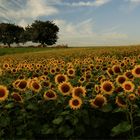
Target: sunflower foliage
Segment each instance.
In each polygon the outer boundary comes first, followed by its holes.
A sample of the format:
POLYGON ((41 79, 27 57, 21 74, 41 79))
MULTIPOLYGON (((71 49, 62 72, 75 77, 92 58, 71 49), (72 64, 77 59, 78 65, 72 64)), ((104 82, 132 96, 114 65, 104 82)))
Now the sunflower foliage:
POLYGON ((132 49, 128 47, 119 49, 117 48, 98 49, 84 48, 67 48, 68 52, 64 49, 55 50, 47 52, 22 54, 18 55, 18 54, 7 56, 1 56, 0 63, 0 139, 32 139, 36 140, 45 139, 139 139, 140 123, 140 63, 139 47, 135 47, 132 49))

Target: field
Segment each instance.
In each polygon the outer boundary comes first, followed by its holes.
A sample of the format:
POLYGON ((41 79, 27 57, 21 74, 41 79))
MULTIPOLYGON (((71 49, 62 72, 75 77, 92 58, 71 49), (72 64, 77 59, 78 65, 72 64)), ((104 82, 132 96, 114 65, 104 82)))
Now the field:
POLYGON ((140 138, 139 130, 140 132, 140 46, 130 46, 128 47, 100 47, 92 48, 88 47, 78 48, 1 48, 0 51, 0 131, 0 139, 32 139, 36 140, 45 139, 102 139, 125 139, 136 140, 140 138))

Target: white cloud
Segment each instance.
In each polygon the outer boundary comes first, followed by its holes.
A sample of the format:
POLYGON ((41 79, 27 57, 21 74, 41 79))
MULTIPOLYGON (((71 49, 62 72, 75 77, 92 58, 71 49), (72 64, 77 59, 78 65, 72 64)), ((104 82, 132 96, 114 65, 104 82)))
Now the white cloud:
MULTIPOLYGON (((40 16, 44 16, 44 15, 46 16, 58 13, 58 10, 54 7, 46 4, 44 0, 27 0, 27 2, 25 6, 26 7, 19 7, 18 11, 16 8, 10 8, 7 6, 7 2, 2 0, 0 0, 1 5, 7 10, 3 12, 0 12, 0 17, 6 17, 10 19, 12 19, 18 23, 16 24, 20 23, 19 24, 23 23, 24 25, 30 21, 31 22, 36 19, 40 16)), ((19 4, 18 0, 17 2, 13 2, 16 3, 18 6, 19 4)))
POLYGON ((64 20, 59 20, 57 19, 53 21, 58 25, 60 29, 59 36, 58 44, 67 44, 71 46, 72 44, 72 46, 77 45, 75 46, 95 45, 99 44, 100 45, 115 43, 115 44, 120 43, 120 39, 122 41, 126 41, 128 38, 127 34, 120 32, 115 31, 119 28, 119 26, 115 26, 110 29, 110 28, 105 30, 107 31, 99 33, 98 33, 94 31, 94 29, 95 21, 94 21, 90 18, 77 24, 71 23, 69 23, 64 20))
POLYGON ((79 2, 70 2, 72 3, 68 2, 70 3, 66 2, 63 2, 60 0, 59 1, 57 4, 68 6, 81 7, 79 6, 88 7, 86 6, 91 7, 98 7, 106 4, 110 2, 111 1, 113 0, 98 0, 90 1, 86 1, 86 2, 82 0, 79 2))

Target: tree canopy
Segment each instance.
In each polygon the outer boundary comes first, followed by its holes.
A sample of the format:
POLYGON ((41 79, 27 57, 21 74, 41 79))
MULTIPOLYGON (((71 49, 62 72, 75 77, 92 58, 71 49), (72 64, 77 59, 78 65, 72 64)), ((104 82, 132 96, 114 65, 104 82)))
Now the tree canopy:
POLYGON ((31 41, 36 43, 40 43, 44 46, 45 44, 50 45, 52 45, 56 43, 58 38, 57 34, 59 31, 59 30, 58 26, 53 23, 54 22, 48 21, 44 21, 46 22, 36 20, 33 24, 32 22, 32 25, 27 27, 26 29, 28 33, 29 32, 30 33, 31 41))

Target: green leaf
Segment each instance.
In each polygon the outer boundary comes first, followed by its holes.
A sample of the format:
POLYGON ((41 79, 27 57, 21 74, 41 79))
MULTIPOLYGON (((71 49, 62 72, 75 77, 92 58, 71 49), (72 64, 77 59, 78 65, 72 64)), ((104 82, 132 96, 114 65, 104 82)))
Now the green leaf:
POLYGON ((63 120, 63 118, 61 116, 53 120, 53 124, 59 125, 63 120))
POLYGON ((69 129, 65 131, 64 136, 66 137, 70 137, 74 132, 74 130, 73 129, 69 129))
POLYGON ((8 103, 7 106, 6 104, 4 108, 9 109, 10 109, 14 107, 14 103, 8 103))
POLYGON ((35 104, 29 103, 31 104, 28 104, 26 108, 31 110, 35 110, 33 111, 37 110, 37 108, 36 104, 35 104))
POLYGON ((127 132, 131 129, 131 125, 126 121, 119 123, 117 126, 113 127, 111 131, 112 131, 111 134, 111 136, 115 136, 120 134, 123 133, 127 132))
POLYGON ((115 109, 114 109, 112 113, 125 112, 127 110, 123 108, 117 108, 115 109))
POLYGON ((101 111, 105 112, 109 112, 112 111, 113 108, 111 104, 108 104, 104 106, 101 108, 101 111))
POLYGON ((64 111, 59 115, 66 115, 70 114, 70 111, 64 111))

